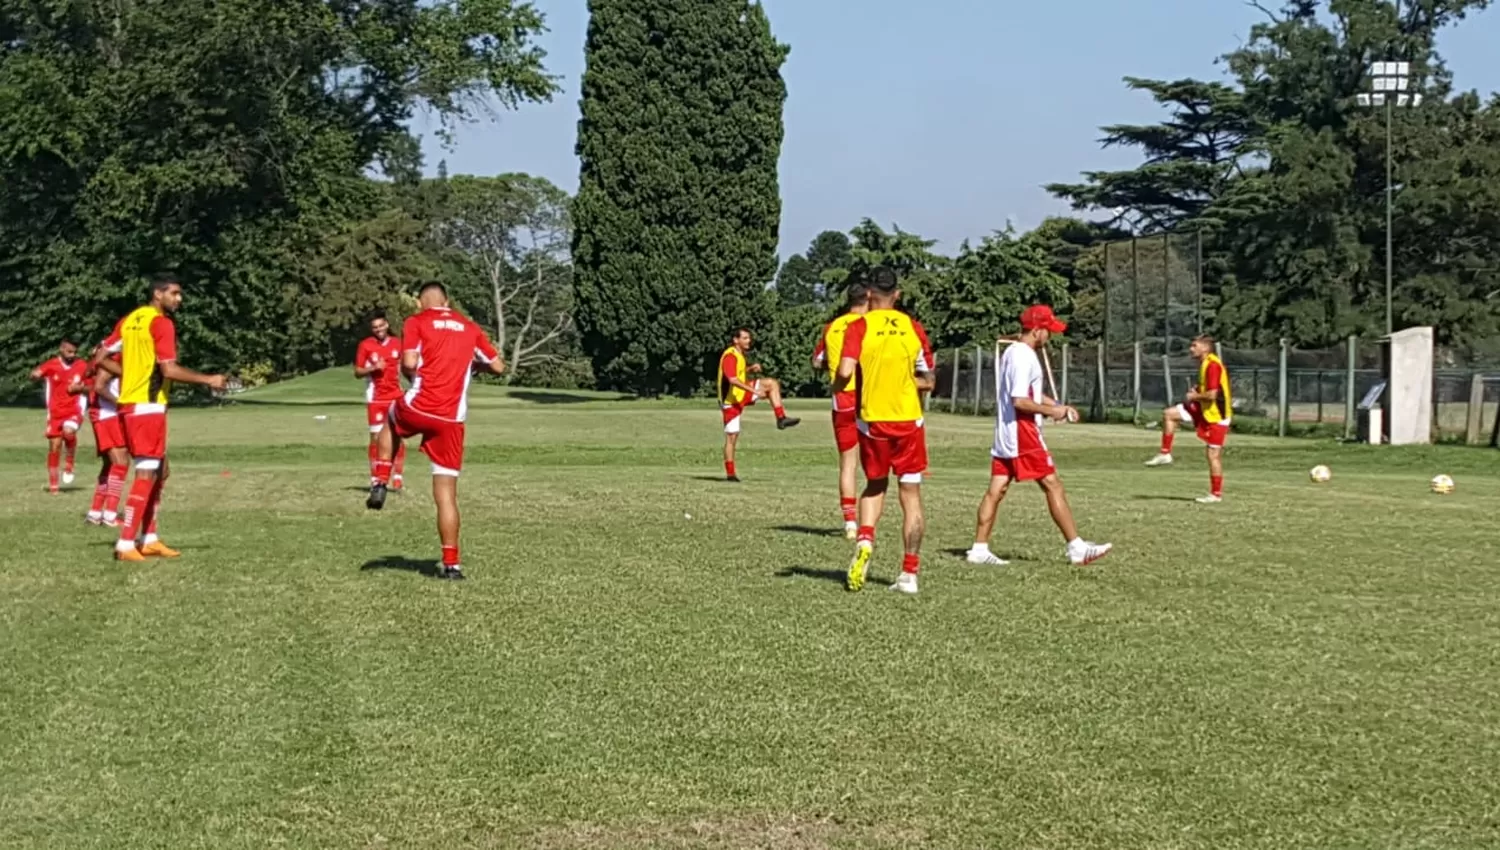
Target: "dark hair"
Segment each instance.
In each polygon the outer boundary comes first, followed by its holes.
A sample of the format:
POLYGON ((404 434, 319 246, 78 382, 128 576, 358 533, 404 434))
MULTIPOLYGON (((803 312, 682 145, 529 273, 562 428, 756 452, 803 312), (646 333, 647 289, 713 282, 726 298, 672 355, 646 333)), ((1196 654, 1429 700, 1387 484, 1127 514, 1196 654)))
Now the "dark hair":
POLYGON ((180 281, 175 273, 162 272, 156 274, 151 277, 150 290, 153 294, 164 290, 170 286, 175 284, 180 285, 180 281))
POLYGON ((751 331, 748 327, 738 327, 731 333, 731 340, 737 339, 741 334, 753 335, 751 331))
POLYGON ((867 303, 869 298, 869 287, 861 280, 850 283, 846 290, 846 295, 848 306, 852 307, 861 306, 867 303))
POLYGON ((868 277, 870 290, 885 295, 890 295, 898 289, 899 284, 896 273, 887 266, 878 266, 870 270, 868 277))
POLYGON ((429 280, 422 283, 418 291, 419 297, 431 290, 437 290, 445 298, 449 297, 445 286, 437 280, 429 280))
POLYGON ((71 336, 65 336, 60 339, 59 345, 72 345, 77 347, 77 344, 71 336))
POLYGON ((372 323, 377 320, 387 320, 387 316, 385 310, 378 309, 371 312, 366 320, 367 324, 372 323))

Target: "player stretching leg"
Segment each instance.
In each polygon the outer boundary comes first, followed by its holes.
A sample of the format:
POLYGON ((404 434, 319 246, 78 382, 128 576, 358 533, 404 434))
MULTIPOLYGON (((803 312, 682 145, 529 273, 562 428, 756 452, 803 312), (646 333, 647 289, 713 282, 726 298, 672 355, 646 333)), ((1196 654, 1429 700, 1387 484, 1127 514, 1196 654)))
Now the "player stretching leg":
POLYGON ((873 549, 876 524, 882 512, 891 472, 898 476, 898 496, 903 512, 904 559, 901 576, 890 589, 910 594, 917 594, 921 544, 926 529, 920 488, 927 460, 921 395, 935 386, 931 346, 921 324, 894 308, 900 296, 895 272, 883 267, 872 270, 869 288, 869 311, 846 327, 836 376, 837 386, 857 378, 860 459, 867 482, 860 500, 856 549, 846 574, 846 589, 857 592, 863 587, 873 549))
POLYGON ((58 356, 39 365, 30 374, 31 380, 42 381, 48 412, 46 435, 48 442, 47 468, 49 493, 59 493, 59 479, 64 486, 73 483, 78 432, 85 414, 85 401, 77 392, 77 387, 83 382, 88 370, 88 363, 77 358, 77 345, 69 339, 60 342, 58 356), (65 466, 59 474, 59 464, 65 452, 66 457, 65 466))
POLYGON ((118 379, 103 369, 96 369, 89 385, 89 416, 101 465, 91 506, 85 518, 89 524, 116 527, 120 525, 117 510, 130 464, 120 420, 117 413, 118 379))
MULTIPOLYGON (((372 486, 375 482, 375 466, 378 456, 379 435, 382 430, 390 404, 403 396, 400 382, 401 342, 390 335, 389 324, 384 312, 378 312, 370 320, 371 336, 361 341, 356 352, 354 371, 355 378, 366 380, 367 418, 370 436, 368 453, 372 486)), ((390 489, 398 491, 402 489, 405 454, 404 443, 398 441, 395 446, 394 465, 390 489)))
POLYGON ((1221 359, 1214 352, 1216 346, 1212 337, 1204 335, 1194 339, 1190 346, 1190 353, 1199 363, 1199 373, 1196 386, 1188 391, 1182 404, 1164 409, 1160 453, 1145 464, 1150 467, 1173 464, 1172 449, 1178 423, 1193 424, 1199 439, 1205 444, 1210 476, 1210 494, 1196 500, 1208 504, 1222 502, 1223 477, 1222 454, 1231 422, 1232 398, 1228 373, 1221 359))
POLYGON ((846 290, 848 311, 827 324, 817 342, 812 360, 814 369, 827 368, 834 388, 832 420, 836 446, 839 456, 839 485, 840 505, 844 520, 846 537, 851 540, 857 538, 857 492, 859 459, 858 453, 857 403, 854 378, 840 384, 837 380, 837 370, 846 330, 849 324, 868 312, 868 289, 862 282, 850 282, 846 290))
POLYGON ((747 365, 746 355, 752 344, 752 334, 747 328, 739 328, 733 333, 731 344, 721 356, 718 380, 718 392, 724 424, 724 464, 727 481, 738 482, 735 464, 735 451, 741 427, 741 413, 763 396, 771 400, 778 428, 783 430, 797 425, 801 419, 787 416, 782 404, 781 386, 775 378, 759 377, 748 383, 748 375, 760 375, 760 364, 747 365))
POLYGON ((166 451, 168 401, 172 382, 199 384, 222 392, 226 382, 224 375, 205 375, 178 365, 175 328, 170 316, 182 306, 182 286, 174 275, 162 274, 152 280, 149 303, 124 316, 94 358, 94 366, 119 375, 118 410, 127 449, 134 462, 135 474, 127 500, 115 553, 116 561, 139 562, 149 556, 173 558, 181 554, 162 543, 157 535, 157 521, 163 488, 170 472, 166 451), (105 358, 107 354, 118 354, 118 362, 105 358))
POLYGON ((495 375, 504 373, 504 360, 479 325, 449 307, 446 289, 438 282, 424 283, 419 294, 421 311, 403 323, 402 369, 413 382, 405 397, 392 403, 380 433, 375 478, 365 505, 372 510, 380 510, 384 504, 397 440, 422 436, 421 449, 432 462, 433 490, 442 555, 442 578, 454 580, 464 579, 459 553, 460 517, 457 498, 457 481, 463 460, 468 389, 476 362, 495 375))
POLYGON ((1067 325, 1057 319, 1049 306, 1039 305, 1026 309, 1021 316, 1022 334, 1017 342, 1007 347, 1000 361, 997 388, 997 420, 989 486, 979 505, 975 541, 965 558, 972 564, 1005 565, 1005 561, 992 553, 989 544, 998 509, 1012 481, 1037 481, 1044 493, 1053 520, 1067 542, 1066 554, 1072 564, 1084 565, 1102 558, 1112 549, 1112 544, 1087 542, 1079 536, 1066 493, 1041 434, 1041 421, 1044 416, 1058 421, 1077 420, 1077 411, 1043 395, 1043 369, 1036 352, 1049 341, 1051 334, 1065 332, 1067 325))

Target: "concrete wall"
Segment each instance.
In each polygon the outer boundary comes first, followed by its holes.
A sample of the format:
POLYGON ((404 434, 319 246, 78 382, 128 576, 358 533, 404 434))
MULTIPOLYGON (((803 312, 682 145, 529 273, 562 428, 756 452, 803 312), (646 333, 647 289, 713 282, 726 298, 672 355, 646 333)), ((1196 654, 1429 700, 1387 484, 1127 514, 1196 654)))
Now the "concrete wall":
POLYGON ((1391 338, 1391 375, 1389 391, 1389 432, 1391 445, 1426 444, 1431 443, 1431 420, 1433 389, 1433 329, 1429 327, 1417 327, 1395 332, 1391 338))

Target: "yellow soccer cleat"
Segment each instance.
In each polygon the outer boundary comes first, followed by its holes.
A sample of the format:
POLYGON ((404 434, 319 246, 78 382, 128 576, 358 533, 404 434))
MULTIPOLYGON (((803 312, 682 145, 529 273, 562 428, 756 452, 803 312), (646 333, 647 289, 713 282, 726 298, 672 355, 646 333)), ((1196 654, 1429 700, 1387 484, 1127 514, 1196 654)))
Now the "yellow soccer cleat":
POLYGON ((137 548, 131 548, 123 550, 117 548, 114 553, 114 559, 119 562, 142 562, 146 561, 146 557, 137 548))
POLYGON ((865 583, 868 564, 872 556, 873 548, 870 543, 862 541, 857 544, 855 554, 849 565, 846 576, 846 589, 851 592, 857 592, 861 590, 865 583))
POLYGON ((144 556, 170 559, 179 557, 181 553, 165 545, 158 540, 143 545, 139 551, 144 556))

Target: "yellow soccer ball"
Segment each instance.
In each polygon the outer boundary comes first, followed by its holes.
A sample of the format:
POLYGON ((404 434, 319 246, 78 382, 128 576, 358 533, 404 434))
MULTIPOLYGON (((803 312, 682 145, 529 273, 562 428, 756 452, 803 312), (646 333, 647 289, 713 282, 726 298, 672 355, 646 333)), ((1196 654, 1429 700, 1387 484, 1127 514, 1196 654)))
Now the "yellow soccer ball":
POLYGON ((1309 476, 1312 482, 1317 483, 1327 483, 1331 478, 1332 474, 1331 470, 1328 466, 1320 464, 1312 468, 1309 472, 1309 476))
POLYGON ((1452 493, 1455 488, 1455 482, 1451 477, 1445 474, 1439 474, 1431 479, 1430 486, 1432 492, 1439 494, 1446 495, 1452 493))

